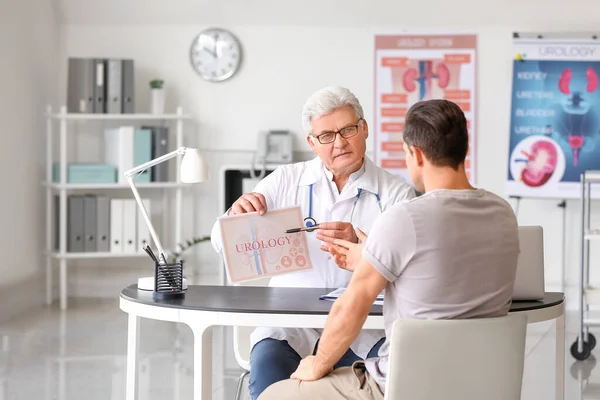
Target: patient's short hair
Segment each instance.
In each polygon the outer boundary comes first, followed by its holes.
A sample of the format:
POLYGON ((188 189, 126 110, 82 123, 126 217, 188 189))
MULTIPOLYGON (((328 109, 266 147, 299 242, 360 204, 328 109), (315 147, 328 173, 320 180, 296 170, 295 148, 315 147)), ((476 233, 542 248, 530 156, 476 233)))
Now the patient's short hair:
POLYGON ((415 103, 408 111, 405 118, 405 124, 403 132, 403 138, 407 146, 418 147, 432 164, 442 167, 448 166, 456 170, 464 161, 468 151, 469 142, 466 118, 463 112, 458 105, 450 101, 441 99, 434 99, 415 103))

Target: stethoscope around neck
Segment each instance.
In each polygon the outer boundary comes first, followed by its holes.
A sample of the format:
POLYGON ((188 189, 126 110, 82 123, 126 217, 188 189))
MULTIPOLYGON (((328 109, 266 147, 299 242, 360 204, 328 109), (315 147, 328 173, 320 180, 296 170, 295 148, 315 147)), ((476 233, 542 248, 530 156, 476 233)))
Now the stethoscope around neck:
MULTIPOLYGON (((304 225, 308 228, 318 225, 316 221, 312 216, 312 211, 313 189, 313 184, 309 184, 309 205, 308 216, 304 218, 304 225)), ((363 190, 362 188, 358 188, 353 205, 350 218, 350 223, 352 223, 354 211, 356 207, 356 205, 362 194, 363 190)), ((380 197, 378 193, 373 193, 377 201, 380 212, 382 212, 380 197)))

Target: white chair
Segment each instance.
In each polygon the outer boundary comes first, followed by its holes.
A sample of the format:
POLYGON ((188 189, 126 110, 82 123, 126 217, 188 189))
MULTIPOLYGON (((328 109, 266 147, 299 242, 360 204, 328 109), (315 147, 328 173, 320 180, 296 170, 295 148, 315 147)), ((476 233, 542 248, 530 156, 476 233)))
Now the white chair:
POLYGON ((518 400, 521 395, 524 364, 526 329, 526 315, 511 314, 503 317, 447 320, 397 320, 393 325, 388 370, 385 391, 385 400, 399 399, 422 400, 442 399, 447 400, 518 400))
MULTIPOLYGON (((250 373, 250 357, 251 347, 250 336, 255 327, 233 326, 233 346, 235 359, 239 366, 244 370, 241 375, 238 381, 238 385, 236 393, 236 400, 239 400, 242 392, 244 378, 250 373)), ((241 286, 267 286, 271 278, 265 278, 253 281, 235 284, 241 286)))

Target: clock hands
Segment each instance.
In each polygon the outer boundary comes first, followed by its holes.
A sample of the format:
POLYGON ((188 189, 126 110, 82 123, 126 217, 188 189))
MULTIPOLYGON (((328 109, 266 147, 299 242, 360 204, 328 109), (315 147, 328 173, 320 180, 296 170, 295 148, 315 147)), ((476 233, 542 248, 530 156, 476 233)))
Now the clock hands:
POLYGON ((214 58, 218 58, 220 57, 219 50, 218 52, 219 48, 217 45, 218 41, 218 33, 215 33, 213 38, 212 45, 212 50, 207 47, 203 47, 203 51, 204 50, 208 53, 214 58))
POLYGON ((217 58, 217 55, 215 51, 213 50, 208 49, 207 47, 203 47, 203 51, 204 50, 208 53, 214 57, 212 58, 217 58))

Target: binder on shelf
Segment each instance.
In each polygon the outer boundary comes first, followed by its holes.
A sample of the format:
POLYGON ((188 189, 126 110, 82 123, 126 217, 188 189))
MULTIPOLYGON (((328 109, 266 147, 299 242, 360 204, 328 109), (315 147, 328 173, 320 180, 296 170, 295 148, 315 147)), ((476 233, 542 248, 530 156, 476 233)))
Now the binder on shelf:
MULTIPOLYGON (((152 160, 168 153, 169 151, 168 128, 163 126, 150 126, 148 127, 142 127, 142 129, 149 129, 152 133, 152 160)), ((151 181, 156 182, 169 182, 169 162, 164 162, 151 168, 151 181)))
POLYGON ((85 216, 84 207, 84 200, 82 195, 70 195, 67 199, 67 252, 84 252, 84 220, 85 216))
POLYGON ((106 61, 107 75, 106 73, 107 80, 106 89, 107 87, 106 102, 106 113, 114 114, 118 114, 122 113, 123 107, 123 61, 119 59, 109 59, 106 61))
POLYGON ((97 229, 96 234, 97 252, 110 252, 110 223, 111 219, 110 210, 110 198, 106 196, 96 196, 96 225, 97 229))
POLYGON ((105 113, 106 107, 106 71, 105 64, 106 64, 104 59, 94 59, 94 109, 93 113, 105 113))
MULTIPOLYGON (((152 132, 148 129, 138 129, 135 131, 134 142, 134 165, 140 165, 148 162, 152 160, 152 132)), ((147 169, 136 176, 135 179, 138 182, 151 182, 151 169, 147 169)))
POLYGON ((122 106, 122 112, 128 114, 135 113, 135 98, 134 94, 135 90, 134 67, 134 60, 126 59, 122 61, 122 99, 123 97, 122 106))
MULTIPOLYGON (((137 216, 137 244, 136 249, 138 253, 144 252, 143 247, 146 243, 150 244, 151 242, 150 233, 146 223, 138 207, 135 207, 138 209, 137 216)), ((150 199, 142 199, 142 201, 149 217, 151 220, 151 203, 150 199)))
POLYGON ((94 91, 95 86, 94 77, 95 76, 93 59, 79 58, 68 58, 67 109, 69 113, 94 113, 94 100, 95 96, 94 91))
POLYGON ((137 243, 136 233, 137 229, 137 205, 135 199, 122 199, 122 231, 123 253, 136 253, 137 243))
POLYGON ((97 251, 97 241, 96 237, 97 231, 97 221, 96 198, 94 195, 86 195, 83 197, 84 219, 83 217, 84 235, 84 252, 93 252, 97 251))
POLYGON ((123 225, 122 221, 123 215, 123 199, 110 198, 110 253, 123 253, 123 245, 122 241, 123 235, 123 225))
POLYGON ((117 166, 117 183, 127 183, 124 172, 134 167, 134 148, 134 126, 123 126, 116 129, 107 129, 105 132, 105 163, 117 166))

